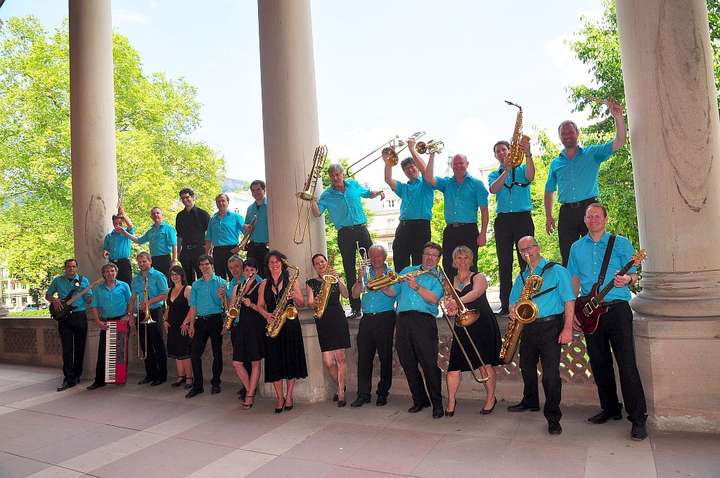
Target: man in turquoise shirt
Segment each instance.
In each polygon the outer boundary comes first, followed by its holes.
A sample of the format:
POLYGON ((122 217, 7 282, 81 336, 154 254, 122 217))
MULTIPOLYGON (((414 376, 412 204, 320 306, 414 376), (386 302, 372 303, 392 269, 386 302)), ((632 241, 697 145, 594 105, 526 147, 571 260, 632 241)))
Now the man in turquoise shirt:
MULTIPOLYGON (((139 273, 134 278, 131 285, 132 295, 128 303, 128 315, 137 311, 138 321, 138 333, 141 347, 145 355, 145 365, 146 375, 138 384, 150 383, 153 387, 164 383, 167 379, 167 359, 165 345, 163 341, 161 324, 165 301, 169 289, 166 276, 152 266, 152 259, 149 253, 141 252, 136 257, 139 273), (149 310, 150 318, 146 316, 145 310, 149 310), (145 322, 153 319, 152 323, 145 322)), ((130 326, 134 326, 133 321, 130 326)))
MULTIPOLYGON (((366 226, 367 219, 362 207, 361 198, 374 198, 379 195, 382 201, 385 197, 384 192, 380 191, 371 191, 364 187, 354 180, 344 178, 344 173, 340 164, 333 164, 328 167, 328 173, 331 183, 331 187, 325 190, 317 201, 312 202, 312 212, 315 217, 321 217, 323 212, 327 210, 334 225, 338 232, 338 245, 343 262, 343 267, 347 281, 347 289, 352 289, 356 279, 356 253, 359 246, 367 249, 373 244, 366 226)), ((352 317, 359 318, 361 314, 361 300, 351 298, 352 317)))
MULTIPOLYGON (((430 220, 431 222, 434 192, 432 187, 422 179, 421 175, 424 171, 426 166, 424 161, 415 150, 416 139, 410 137, 407 141, 408 149, 412 156, 403 160, 401 164, 402 169, 408 179, 407 183, 397 181, 392 178, 392 166, 387 155, 382 155, 385 162, 385 181, 401 199, 399 224, 395 232, 395 237, 392 244, 393 252, 394 269, 398 272, 409 265, 419 265, 422 261, 422 251, 424 244, 430 241, 431 235, 430 220)), ((434 152, 429 155, 434 156, 434 152)))
POLYGON ((409 277, 393 287, 397 297, 397 319, 396 346, 399 360, 404 371, 413 399, 413 406, 408 409, 408 413, 416 413, 432 404, 433 409, 432 418, 440 418, 444 416, 441 388, 441 372, 437 365, 438 343, 438 332, 436 319, 439 301, 444 295, 443 287, 437 275, 436 268, 442 253, 442 246, 429 241, 423 249, 423 261, 421 266, 410 266, 401 271, 400 275, 415 273, 420 270, 427 272, 420 275, 409 277), (421 375, 418 365, 422 368, 423 374, 421 375))
POLYGON ((153 268, 165 275, 166 279, 169 280, 169 270, 176 263, 177 257, 177 236, 176 229, 167 222, 163 220, 163 211, 158 207, 153 207, 150 212, 150 216, 153 222, 152 226, 141 237, 137 237, 120 228, 116 227, 115 231, 125 235, 131 240, 138 244, 149 243, 150 252, 153 268))
MULTIPOLYGON (((387 399, 392 382, 393 339, 396 318, 394 309, 395 301, 395 292, 391 289, 375 291, 362 291, 362 276, 358 278, 351 291, 352 297, 361 298, 362 314, 357 337, 358 363, 357 367, 358 379, 357 399, 349 406, 356 408, 370 402, 371 396, 371 386, 374 356, 377 352, 380 363, 380 379, 377 386, 377 406, 383 406, 387 404, 387 399)), ((371 280, 389 273, 390 269, 386 262, 387 253, 383 245, 375 244, 369 248, 368 252, 370 267, 368 271, 358 271, 359 277, 365 272, 367 276, 364 280, 371 280)))
POLYGON ((586 206, 597 201, 598 192, 598 178, 600 165, 625 144, 626 138, 626 130, 623 107, 612 100, 604 100, 616 124, 616 132, 614 140, 605 144, 582 147, 578 145, 578 126, 573 122, 568 120, 561 123, 558 130, 564 148, 551 163, 545 188, 544 202, 546 218, 546 230, 550 235, 556 227, 553 212, 554 191, 558 189, 558 200, 561 205, 558 226, 558 235, 563 264, 567 265, 571 245, 580 237, 588 233, 584 221, 584 214, 586 206))
POLYGON ((229 197, 226 193, 221 193, 216 196, 215 201, 218 210, 210 219, 206 233, 205 240, 205 254, 212 256, 216 274, 223 279, 228 279, 227 262, 231 255, 236 254, 239 250, 238 246, 239 238, 243 231, 245 222, 243 216, 229 210, 229 197))
POLYGON ((562 387, 559 369, 561 346, 572 342, 572 323, 574 315, 574 295, 569 272, 558 264, 546 261, 541 255, 540 247, 534 237, 527 236, 519 240, 520 252, 524 255, 528 266, 520 273, 513 286, 510 297, 510 319, 516 320, 516 305, 524 288, 528 275, 539 275, 542 279, 541 290, 532 295, 531 299, 538 309, 536 320, 524 326, 520 338, 519 352, 520 356, 520 366, 524 384, 523 398, 519 404, 508 407, 509 412, 539 411, 539 402, 537 378, 537 364, 540 359, 542 366, 542 381, 545 397, 544 415, 548 422, 548 432, 554 436, 563 432, 559 422, 562 416, 560 408, 561 392, 562 387))
POLYGON ((129 285, 132 280, 132 270, 131 263, 129 258, 131 253, 131 241, 127 236, 116 231, 117 228, 122 228, 123 221, 125 224, 125 231, 130 235, 134 234, 135 230, 129 217, 122 206, 118 206, 118 214, 112 216, 113 230, 105 236, 103 244, 103 255, 118 267, 117 279, 123 281, 129 285))
POLYGON ((220 290, 226 290, 227 282, 222 278, 216 275, 213 270, 213 258, 208 255, 204 255, 199 258, 199 265, 203 276, 195 281, 192 288, 189 301, 190 309, 182 327, 193 337, 191 356, 194 377, 192 389, 186 394, 186 398, 191 398, 203 392, 203 380, 202 357, 208 339, 211 340, 213 358, 211 386, 211 394, 220 393, 221 375, 223 367, 222 354, 222 337, 224 305, 220 290))
MULTIPOLYGON (((129 285, 125 282, 116 280, 118 269, 114 263, 104 264, 101 270, 104 282, 94 288, 92 307, 90 311, 92 316, 100 330, 96 368, 95 381, 86 388, 92 390, 105 386, 106 334, 108 322, 121 320, 128 322, 130 317, 127 312, 131 293, 129 285)), ((128 355, 128 334, 119 332, 116 338, 117 358, 124 360, 125 365, 127 365, 128 355)))
POLYGON ((496 158, 500 163, 500 167, 489 175, 488 180, 490 193, 496 194, 496 217, 494 223, 494 232, 499 269, 500 295, 501 308, 499 315, 507 315, 509 311, 509 296, 512 286, 513 250, 517 251, 518 263, 521 271, 526 265, 517 247, 517 243, 521 237, 534 236, 534 224, 532 218, 531 184, 536 174, 528 137, 523 135, 520 143, 525 153, 525 163, 513 168, 512 160, 509 156, 510 144, 506 141, 498 141, 493 147, 493 151, 496 158))
MULTIPOLYGON (((82 374, 87 330, 86 304, 90 304, 92 300, 92 291, 88 291, 84 296, 77 299, 71 305, 73 309, 71 314, 58 322, 58 329, 62 347, 64 381, 56 391, 62 391, 72 387, 79 383, 82 374)), ((60 307, 62 301, 70 296, 75 295, 89 286, 88 278, 78 275, 78 262, 74 259, 67 259, 64 263, 64 274, 53 279, 44 298, 56 308, 60 307)))
POLYGON ((265 258, 269 250, 268 246, 269 240, 267 209, 267 200, 265 196, 266 186, 264 181, 260 180, 254 180, 250 186, 251 193, 255 201, 248 206, 245 219, 244 234, 251 234, 250 239, 246 247, 247 254, 246 258, 254 258, 257 264, 264 265, 265 258), (255 225, 250 226, 254 219, 255 225))
MULTIPOLYGON (((488 207, 488 192, 483 183, 469 174, 467 170, 469 164, 466 156, 462 154, 456 154, 452 160, 453 177, 434 177, 434 157, 430 155, 427 167, 423 175, 425 181, 444 194, 444 214, 446 225, 443 235, 443 267, 451 281, 457 272, 452 263, 452 253, 457 246, 464 245, 473 251, 473 257, 478 258, 478 248, 486 244, 487 240, 487 228, 489 220, 488 207), (478 232, 477 222, 478 208, 481 212, 481 228, 478 232)), ((477 272, 477 261, 470 266, 472 271, 477 272)))
MULTIPOLYGON (((616 235, 603 283, 598 285, 600 289, 612 282, 614 286, 602 301, 608 310, 600 318, 597 330, 592 334, 585 334, 587 348, 594 379, 598 389, 601 411, 587 420, 591 423, 602 424, 610 419, 617 420, 622 419, 622 405, 618 400, 613 361, 613 354, 617 362, 622 393, 629 419, 632 423, 631 438, 635 440, 644 440, 647 436, 646 424, 647 410, 643 387, 636 363, 633 328, 633 314, 628 303, 631 297, 628 286, 638 281, 634 266, 624 275, 617 274, 633 257, 633 246, 627 238, 616 235)), ((583 295, 590 294, 594 284, 598 282, 604 257, 611 236, 606 230, 608 220, 607 209, 598 202, 587 207, 585 217, 588 234, 577 241, 571 247, 568 268, 573 277, 574 288, 583 295)))

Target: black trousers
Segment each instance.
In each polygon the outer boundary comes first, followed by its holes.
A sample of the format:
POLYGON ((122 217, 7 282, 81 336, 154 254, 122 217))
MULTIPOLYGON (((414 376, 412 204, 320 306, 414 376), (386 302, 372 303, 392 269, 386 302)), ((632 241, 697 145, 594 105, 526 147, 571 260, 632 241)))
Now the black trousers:
POLYGON ((358 362, 358 398, 370 399, 371 393, 371 385, 374 357, 377 352, 380 363, 380 379, 377 386, 377 397, 387 397, 392 383, 393 339, 395 324, 395 312, 391 310, 376 314, 364 313, 360 323, 357 338, 358 362))
POLYGON ((437 365, 438 345, 438 331, 435 318, 429 314, 416 311, 408 312, 400 312, 397 317, 396 346, 398 357, 406 377, 412 396, 414 404, 419 405, 431 402, 434 408, 443 408, 441 389, 441 371, 437 365), (421 375, 418 365, 422 368, 423 375, 421 375))
POLYGON ((509 297, 513 282, 512 276, 513 266, 513 251, 515 251, 518 259, 520 270, 524 270, 526 264, 520 253, 517 244, 522 237, 534 235, 534 225, 530 212, 498 213, 494 222, 494 232, 496 243, 496 250, 498 258, 500 290, 499 292, 502 309, 509 309, 509 297))
POLYGON ((560 409, 561 393, 562 387, 559 368, 561 347, 557 340, 564 324, 562 316, 556 316, 555 318, 542 321, 537 321, 524 326, 519 347, 520 364, 524 385, 522 403, 530 407, 539 407, 537 368, 538 359, 542 363, 542 383, 545 396, 544 414, 548 421, 558 421, 563 417, 560 409))
POLYGON ((141 349, 146 354, 145 362, 146 378, 152 380, 167 381, 167 358, 165 346, 162 333, 162 323, 163 307, 159 307, 154 309, 150 309, 150 314, 155 323, 151 324, 141 324, 145 320, 144 311, 139 311, 140 324, 138 328, 139 338, 141 349), (147 334, 147 345, 145 340, 147 334))
POLYGON ((451 224, 446 226, 444 230, 442 248, 443 250, 442 265, 451 282, 458 271, 452 265, 453 261, 452 254, 455 248, 461 245, 467 246, 473 253, 474 258, 471 265, 471 271, 477 272, 477 262, 478 252, 477 239, 479 235, 478 227, 476 223, 469 223, 465 224, 451 224))
POLYGON ((156 256, 152 256, 152 267, 161 272, 166 276, 168 282, 170 282, 169 273, 170 268, 171 264, 171 255, 167 254, 167 255, 156 256))
POLYGON ((259 271, 262 271, 265 261, 266 256, 269 252, 269 249, 266 243, 249 242, 247 246, 247 258, 253 258, 257 263, 259 271))
POLYGON ((410 265, 418 265, 422 263, 422 253, 424 244, 431 240, 430 220, 401 220, 396 230, 392 246, 393 252, 393 259, 395 271, 399 273, 401 270, 410 265))
POLYGON ((621 406, 618 400, 613 361, 613 354, 617 363, 622 394, 630 421, 637 424, 645 423, 647 416, 647 410, 644 392, 636 362, 633 329, 633 317, 632 312, 627 302, 623 301, 610 306, 608 312, 600 318, 598 328, 595 333, 585 335, 588 354, 602 409, 609 412, 619 412, 621 406))
POLYGON ((204 245, 186 244, 188 245, 183 245, 179 256, 179 260, 185 273, 187 282, 190 286, 198 278, 202 276, 202 273, 200 272, 198 260, 200 256, 204 254, 204 245))
MULTIPOLYGON (((367 249, 371 248, 372 242, 369 232, 364 224, 363 225, 344 227, 338 230, 338 244, 342 258, 344 271, 346 276, 347 286, 349 291, 357 280, 356 261, 356 254, 358 245, 367 249)), ((361 306, 361 302, 360 298, 355 299, 351 298, 350 301, 353 312, 360 312, 361 306)))
POLYGON ((562 258, 562 265, 567 267, 571 245, 578 239, 588 233, 588 229, 584 222, 585 209, 590 204, 597 202, 597 198, 593 197, 574 203, 566 203, 561 205, 559 214, 558 225, 558 233, 560 250, 562 258))
POLYGON ((238 245, 232 245, 230 246, 214 246, 212 252, 215 273, 218 277, 229 280, 230 276, 227 266, 228 259, 234 254, 231 251, 238 245))
MULTIPOLYGON (((105 383, 105 369, 106 347, 106 330, 101 330, 100 333, 98 345, 98 353, 96 367, 96 371, 95 376, 94 383, 101 384, 105 383)), ((112 320, 119 320, 119 318, 111 318, 102 320, 107 323, 112 320)))
POLYGON ((222 345, 222 336, 221 334, 223 325, 222 314, 213 314, 203 317, 197 316, 194 325, 195 333, 193 338, 191 350, 191 359, 193 371, 193 388, 197 390, 203 390, 203 380, 202 357, 208 339, 210 338, 213 356, 211 385, 215 385, 219 386, 221 382, 221 375, 223 368, 222 345))
POLYGON ((118 267, 117 279, 126 282, 129 286, 132 281, 132 269, 130 260, 126 258, 117 259, 109 261, 113 263, 118 267))
POLYGON ((82 376, 85 347, 87 336, 87 319, 85 311, 78 311, 71 314, 58 322, 58 330, 60 337, 62 348, 64 380, 70 382, 78 382, 82 376))

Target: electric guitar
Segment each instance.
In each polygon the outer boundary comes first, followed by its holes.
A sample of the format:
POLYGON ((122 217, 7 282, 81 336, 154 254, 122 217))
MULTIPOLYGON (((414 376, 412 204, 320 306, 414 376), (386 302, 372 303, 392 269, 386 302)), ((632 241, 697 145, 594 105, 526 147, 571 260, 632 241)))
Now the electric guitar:
MULTIPOLYGON (((81 297, 85 295, 89 291, 96 285, 104 281, 103 277, 92 282, 89 286, 74 294, 71 292, 62 300, 60 306, 55 307, 51 301, 50 308, 51 317, 55 320, 62 320, 68 317, 72 313, 75 308, 72 304, 81 297)), ((79 280, 76 286, 79 287, 79 280)))
MULTIPOLYGON (((574 313, 581 330, 586 334, 593 334, 597 329, 600 317, 607 312, 608 307, 601 302, 614 286, 614 282, 610 281, 604 288, 598 291, 599 285, 594 285, 591 291, 588 295, 580 296, 575 300, 574 313)), ((631 259, 616 275, 625 275, 633 266, 637 267, 643 262, 647 255, 646 250, 642 249, 633 255, 631 259)))

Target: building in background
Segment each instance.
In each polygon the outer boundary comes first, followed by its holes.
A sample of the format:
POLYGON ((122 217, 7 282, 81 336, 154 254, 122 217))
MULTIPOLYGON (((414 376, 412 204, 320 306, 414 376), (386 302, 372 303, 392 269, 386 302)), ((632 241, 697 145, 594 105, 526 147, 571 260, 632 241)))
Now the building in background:
MULTIPOLYGON (((0 308, 5 307, 10 310, 22 310, 29 306, 31 307, 35 305, 31 295, 29 286, 10 276, 9 271, 6 267, 0 265, 0 308)), ((46 301, 42 300, 43 304, 46 301)))

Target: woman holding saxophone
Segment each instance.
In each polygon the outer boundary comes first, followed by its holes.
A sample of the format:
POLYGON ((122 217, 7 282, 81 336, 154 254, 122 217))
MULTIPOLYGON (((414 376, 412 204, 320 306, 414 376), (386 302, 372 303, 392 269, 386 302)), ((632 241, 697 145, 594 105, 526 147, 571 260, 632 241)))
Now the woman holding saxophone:
POLYGON ((266 340, 265 371, 265 382, 273 384, 277 405, 274 413, 291 410, 294 405, 293 392, 296 379, 307 378, 307 368, 301 327, 298 318, 287 319, 278 331, 276 326, 270 334, 270 328, 277 323, 277 319, 291 312, 291 307, 301 307, 304 302, 302 294, 296 282, 297 276, 297 267, 290 275, 286 255, 274 249, 267 254, 267 266, 268 276, 259 287, 258 302, 258 311, 268 323, 268 336, 266 340), (283 390, 283 380, 286 380, 286 391, 283 390))
MULTIPOLYGON (((454 325, 455 330, 446 377, 448 392, 448 403, 446 415, 452 417, 456 407, 456 396, 461 380, 461 371, 470 371, 470 365, 475 369, 480 368, 481 376, 489 378, 484 383, 487 393, 481 414, 491 414, 498 400, 495 396, 496 376, 494 366, 500 365, 499 355, 501 343, 500 333, 496 318, 488 302, 486 294, 488 283, 483 273, 473 273, 470 269, 474 261, 473 253, 467 246, 459 246, 454 249, 452 256, 453 265, 458 271, 452 282, 457 296, 467 309, 474 310, 480 315, 474 323, 466 327, 467 333, 459 325, 454 325), (461 345, 457 343, 457 337, 468 354, 471 365, 462 353, 461 345), (481 353, 479 358, 474 351, 481 353)), ((445 308, 451 316, 457 313, 458 305, 453 297, 444 297, 445 308)))
POLYGON ((312 258, 313 265, 318 277, 310 279, 306 282, 308 305, 315 309, 315 322, 324 364, 337 386, 337 392, 333 398, 339 408, 346 406, 345 391, 346 365, 345 350, 351 346, 348 323, 340 301, 340 296, 348 298, 348 289, 342 280, 332 268, 323 254, 317 253, 312 258))

